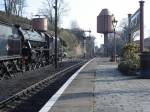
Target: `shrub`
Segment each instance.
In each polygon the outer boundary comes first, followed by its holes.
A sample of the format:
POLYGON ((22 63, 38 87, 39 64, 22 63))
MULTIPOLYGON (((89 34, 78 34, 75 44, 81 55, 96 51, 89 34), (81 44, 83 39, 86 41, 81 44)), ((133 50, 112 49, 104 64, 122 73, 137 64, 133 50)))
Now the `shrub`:
POLYGON ((132 75, 137 71, 138 67, 138 65, 134 63, 131 62, 133 61, 122 61, 118 66, 118 70, 124 74, 128 75, 132 75))
POLYGON ((121 61, 118 66, 118 70, 125 74, 129 75, 134 74, 137 70, 138 69, 139 69, 140 62, 139 51, 139 46, 137 44, 133 43, 131 43, 127 44, 127 45, 123 47, 121 55, 121 61))

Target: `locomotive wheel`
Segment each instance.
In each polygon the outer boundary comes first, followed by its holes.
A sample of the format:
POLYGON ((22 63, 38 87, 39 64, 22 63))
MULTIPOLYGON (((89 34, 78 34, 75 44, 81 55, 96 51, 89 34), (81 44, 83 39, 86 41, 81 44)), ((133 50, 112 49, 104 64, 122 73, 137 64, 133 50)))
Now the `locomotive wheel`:
POLYGON ((12 73, 17 73, 18 72, 16 62, 18 60, 13 60, 11 61, 12 73))
POLYGON ((6 78, 12 77, 11 76, 11 75, 9 71, 8 70, 7 65, 6 67, 6 62, 0 62, 0 73, 1 79, 6 78))
POLYGON ((40 63, 38 61, 36 64, 36 68, 40 68, 40 63))
POLYGON ((22 72, 22 70, 21 59, 18 59, 14 61, 16 68, 17 72, 22 72))
POLYGON ((29 64, 25 65, 25 70, 28 71, 29 71, 29 65, 27 65, 29 64))
POLYGON ((30 70, 34 70, 34 68, 35 64, 33 63, 31 63, 30 66, 30 70))
POLYGON ((22 72, 25 72, 26 71, 25 66, 26 65, 22 65, 22 72))

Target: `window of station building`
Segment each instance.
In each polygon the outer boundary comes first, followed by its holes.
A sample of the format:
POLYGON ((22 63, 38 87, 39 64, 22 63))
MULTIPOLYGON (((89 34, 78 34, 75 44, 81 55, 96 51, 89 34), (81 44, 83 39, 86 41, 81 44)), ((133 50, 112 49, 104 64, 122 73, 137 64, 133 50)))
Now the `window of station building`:
POLYGON ((0 29, 1 29, 0 33, 0 37, 3 38, 8 38, 6 39, 11 38, 13 37, 12 27, 1 24, 0 25, 0 29))

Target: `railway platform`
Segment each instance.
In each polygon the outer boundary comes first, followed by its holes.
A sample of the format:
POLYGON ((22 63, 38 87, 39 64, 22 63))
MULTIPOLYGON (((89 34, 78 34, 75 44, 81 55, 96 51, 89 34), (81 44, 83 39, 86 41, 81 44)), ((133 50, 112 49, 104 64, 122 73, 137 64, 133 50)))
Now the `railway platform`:
POLYGON ((90 61, 86 64, 71 77, 58 91, 44 106, 39 112, 150 112, 150 83, 149 79, 140 79, 136 76, 125 76, 118 72, 117 69, 117 64, 115 63, 109 62, 109 59, 105 58, 94 58, 94 59, 90 61))

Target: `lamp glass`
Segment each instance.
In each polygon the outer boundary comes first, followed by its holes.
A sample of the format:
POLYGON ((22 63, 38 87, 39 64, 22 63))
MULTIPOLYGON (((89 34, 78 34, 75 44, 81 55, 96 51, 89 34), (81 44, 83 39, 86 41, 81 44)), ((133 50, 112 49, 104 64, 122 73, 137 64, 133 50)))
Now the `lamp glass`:
POLYGON ((113 28, 116 28, 117 24, 118 21, 114 18, 114 20, 112 22, 113 28))

